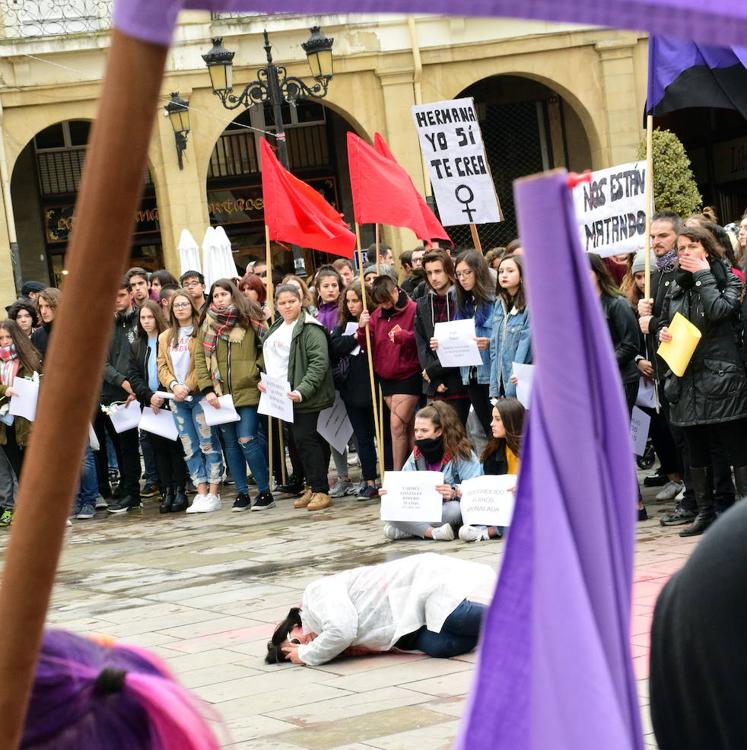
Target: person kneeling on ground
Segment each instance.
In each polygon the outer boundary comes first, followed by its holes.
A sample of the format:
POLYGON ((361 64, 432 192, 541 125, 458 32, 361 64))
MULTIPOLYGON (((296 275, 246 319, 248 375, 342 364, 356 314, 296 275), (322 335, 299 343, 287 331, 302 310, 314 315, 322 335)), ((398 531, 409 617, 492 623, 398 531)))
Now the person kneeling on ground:
MULTIPOLYGON (((443 473, 445 483, 435 488, 443 496, 442 518, 431 522, 392 522, 384 525, 384 534, 387 539, 396 540, 412 537, 442 541, 452 541, 455 537, 455 531, 462 523, 459 486, 462 481, 483 475, 482 468, 473 450, 463 425, 454 409, 445 401, 435 401, 419 411, 415 417, 415 448, 403 467, 402 471, 435 471, 443 473)), ((383 488, 379 494, 386 494, 383 488)))
POLYGON ((430 553, 425 553, 377 565, 356 568, 316 580, 305 588, 301 608, 292 608, 284 621, 279 624, 267 646, 266 664, 290 661, 295 664, 322 665, 338 656, 388 652, 395 648, 407 651, 420 651, 435 658, 448 658, 472 651, 477 646, 482 620, 495 584, 495 572, 487 565, 430 553))

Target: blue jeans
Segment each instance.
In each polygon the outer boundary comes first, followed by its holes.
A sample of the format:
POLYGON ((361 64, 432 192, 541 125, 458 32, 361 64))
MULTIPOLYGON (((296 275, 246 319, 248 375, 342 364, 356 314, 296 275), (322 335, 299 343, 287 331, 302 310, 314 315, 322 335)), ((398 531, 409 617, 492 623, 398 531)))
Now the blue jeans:
POLYGON ((258 432, 258 418, 256 406, 244 406, 235 408, 240 417, 240 421, 226 424, 220 426, 224 439, 227 462, 238 493, 246 493, 248 489, 246 473, 246 464, 248 464, 257 485, 259 492, 269 492, 269 471, 267 455, 264 443, 258 432))
POLYGON ((94 452, 88 444, 83 460, 81 477, 77 494, 74 502, 73 511, 75 513, 79 512, 85 504, 95 506, 97 495, 98 497, 99 485, 94 452))
POLYGON ((439 658, 447 658, 460 655, 472 651, 478 643, 482 621, 487 610, 487 606, 467 600, 463 600, 444 621, 441 631, 437 633, 427 630, 425 626, 416 632, 414 640, 410 642, 412 650, 421 651, 432 657, 439 658))
POLYGON ((217 430, 207 425, 201 403, 204 397, 200 395, 194 395, 192 401, 174 401, 174 414, 178 432, 184 449, 185 457, 191 480, 195 486, 205 483, 218 484, 222 481, 224 468, 217 430))

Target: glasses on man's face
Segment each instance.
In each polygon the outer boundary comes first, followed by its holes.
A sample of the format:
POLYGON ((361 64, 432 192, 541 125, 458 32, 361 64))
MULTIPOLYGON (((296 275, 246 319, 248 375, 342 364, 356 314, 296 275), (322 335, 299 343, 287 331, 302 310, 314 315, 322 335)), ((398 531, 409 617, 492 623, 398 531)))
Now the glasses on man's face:
POLYGON ((190 281, 186 281, 184 282, 184 286, 185 288, 189 288, 196 287, 200 285, 200 282, 197 280, 194 280, 190 281))
POLYGON ((173 309, 184 309, 189 308, 192 306, 190 304, 185 302, 186 303, 174 303, 173 305, 173 309))

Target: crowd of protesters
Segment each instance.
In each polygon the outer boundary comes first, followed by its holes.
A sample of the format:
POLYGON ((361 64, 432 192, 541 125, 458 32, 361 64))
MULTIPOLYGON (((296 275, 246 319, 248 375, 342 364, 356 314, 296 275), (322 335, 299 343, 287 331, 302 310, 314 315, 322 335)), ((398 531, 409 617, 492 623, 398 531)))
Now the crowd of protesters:
MULTIPOLYGON (((186 271, 178 280, 166 270, 129 269, 115 299, 112 340, 72 516, 78 520, 92 519, 99 510, 115 515, 141 508, 143 497, 159 497, 160 513, 211 513, 222 508, 221 489, 227 482, 235 485, 234 511, 272 509, 279 495, 293 496, 295 509, 322 510, 345 496, 376 500, 384 470, 436 470, 444 473, 442 518, 429 523, 385 523, 383 533, 388 539, 487 540, 501 537, 504 529, 461 525, 460 482, 484 474, 518 474, 525 410, 517 398, 516 364, 532 364, 531 312, 525 295, 521 244, 517 239, 504 249, 451 251, 437 246, 421 246, 399 255, 400 274, 389 246, 370 247, 363 285, 353 264, 343 258, 320 268, 308 284, 296 275, 284 276, 257 260, 241 278, 218 280, 208 289, 200 271, 186 271), (438 356, 437 323, 473 319, 480 365, 444 368, 438 356), (175 441, 136 428, 117 432, 109 416, 112 407, 132 405, 171 412, 179 439, 175 441), (287 379, 294 420, 273 430, 257 409, 263 389, 260 374, 287 379), (318 432, 319 414, 334 404, 339 392, 353 431, 348 451, 337 451, 318 432), (239 420, 215 428, 207 424, 204 409, 231 395, 239 420), (268 270, 272 271, 275 299, 268 298, 268 270), (349 467, 360 466, 360 482, 353 483, 349 467)), ((589 253, 589 275, 608 324, 628 410, 638 402, 651 419, 650 435, 660 468, 643 482, 658 489, 657 500, 678 502, 660 521, 663 526, 684 526, 682 536, 701 534, 725 509, 747 494, 747 380, 743 340, 744 266, 747 261, 747 220, 722 228, 712 212, 687 218, 663 211, 651 219, 651 299, 644 298, 644 253, 603 258, 589 253), (680 313, 700 330, 701 340, 683 376, 675 376, 656 352, 660 342, 671 340, 670 323, 680 313), (654 388, 654 400, 639 401, 654 388)), ((62 291, 29 281, 0 326, 0 526, 12 524, 17 483, 32 423, 8 413, 15 377, 43 380, 44 363, 62 291)), ((640 521, 648 517, 639 490, 636 499, 640 521)))

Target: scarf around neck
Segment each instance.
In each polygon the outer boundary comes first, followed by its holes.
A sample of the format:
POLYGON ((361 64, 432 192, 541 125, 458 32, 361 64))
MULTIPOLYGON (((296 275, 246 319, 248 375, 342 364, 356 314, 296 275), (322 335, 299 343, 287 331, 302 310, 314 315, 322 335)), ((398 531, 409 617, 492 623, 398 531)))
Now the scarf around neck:
POLYGON ((228 340, 230 333, 236 325, 238 320, 238 310, 233 304, 224 309, 219 309, 213 303, 208 308, 206 320, 207 324, 205 328, 203 344, 205 350, 207 354, 213 354, 216 347, 218 338, 228 340))
POLYGON ((677 258, 677 254, 675 250, 671 250, 661 256, 656 256, 655 263, 658 271, 663 272, 669 272, 674 270, 677 258))

